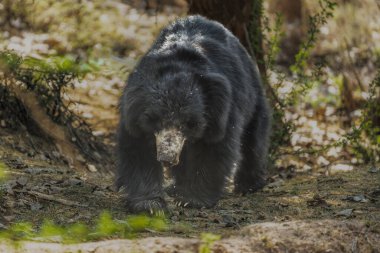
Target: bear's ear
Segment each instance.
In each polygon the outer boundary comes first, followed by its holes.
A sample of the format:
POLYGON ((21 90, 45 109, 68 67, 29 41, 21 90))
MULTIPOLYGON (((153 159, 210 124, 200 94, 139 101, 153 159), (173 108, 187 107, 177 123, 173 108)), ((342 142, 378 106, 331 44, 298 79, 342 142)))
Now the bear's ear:
POLYGON ((225 135, 231 106, 232 95, 231 86, 230 82, 222 75, 217 73, 206 73, 208 74, 198 76, 203 95, 204 103, 206 106, 206 114, 207 124, 204 136, 205 139, 210 142, 217 142, 223 139, 225 135))

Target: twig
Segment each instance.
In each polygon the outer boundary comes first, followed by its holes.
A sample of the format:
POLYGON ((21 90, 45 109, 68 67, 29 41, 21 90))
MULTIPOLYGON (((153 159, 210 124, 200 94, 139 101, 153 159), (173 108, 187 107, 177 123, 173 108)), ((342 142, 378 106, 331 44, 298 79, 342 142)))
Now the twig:
POLYGON ((26 194, 32 195, 38 198, 46 200, 53 201, 66 205, 70 206, 87 207, 88 207, 88 205, 79 203, 74 201, 67 200, 62 198, 58 198, 57 196, 50 195, 30 190, 32 191, 15 190, 15 192, 24 193, 28 193, 26 194))
POLYGON ((358 238, 356 237, 353 241, 351 246, 351 250, 353 253, 357 253, 359 252, 358 249, 358 238))
POLYGON ((255 55, 253 51, 253 47, 251 42, 249 38, 249 34, 246 24, 244 24, 244 30, 247 46, 248 44, 248 49, 250 54, 256 63, 255 55))
MULTIPOLYGON (((262 80, 265 82, 267 90, 270 92, 274 100, 275 100, 283 109, 284 105, 275 92, 269 83, 269 82, 267 79, 266 73, 262 73, 260 74, 265 74, 265 76, 261 77, 266 80, 262 80)), ((252 48, 253 48, 250 40, 248 30, 246 25, 244 25, 244 29, 245 35, 247 41, 249 53, 251 56, 253 60, 257 67, 257 63, 255 55, 252 48)))

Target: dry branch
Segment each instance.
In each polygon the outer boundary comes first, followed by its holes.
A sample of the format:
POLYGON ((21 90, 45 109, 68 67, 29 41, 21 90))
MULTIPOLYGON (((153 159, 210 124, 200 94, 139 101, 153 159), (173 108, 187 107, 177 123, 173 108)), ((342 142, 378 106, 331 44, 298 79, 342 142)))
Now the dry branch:
POLYGON ((57 202, 68 206, 87 207, 89 205, 82 204, 78 202, 73 201, 64 199, 59 197, 42 193, 34 191, 21 191, 24 193, 28 193, 26 194, 32 195, 38 198, 51 201, 57 202))

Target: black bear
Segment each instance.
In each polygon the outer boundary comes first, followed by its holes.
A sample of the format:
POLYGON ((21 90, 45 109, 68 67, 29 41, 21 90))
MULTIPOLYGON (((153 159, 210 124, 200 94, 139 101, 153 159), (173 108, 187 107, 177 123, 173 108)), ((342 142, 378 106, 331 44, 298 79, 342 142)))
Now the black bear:
POLYGON ((145 54, 129 77, 120 102, 120 122, 118 132, 118 163, 117 187, 124 186, 127 194, 127 204, 132 212, 160 212, 167 207, 163 195, 163 166, 168 168, 175 182, 169 191, 180 205, 196 207, 211 207, 215 205, 223 192, 226 181, 236 166, 235 182, 235 191, 241 193, 253 192, 265 186, 266 165, 270 128, 270 114, 256 65, 236 37, 219 23, 199 16, 192 16, 176 21, 162 30, 150 50, 145 54))

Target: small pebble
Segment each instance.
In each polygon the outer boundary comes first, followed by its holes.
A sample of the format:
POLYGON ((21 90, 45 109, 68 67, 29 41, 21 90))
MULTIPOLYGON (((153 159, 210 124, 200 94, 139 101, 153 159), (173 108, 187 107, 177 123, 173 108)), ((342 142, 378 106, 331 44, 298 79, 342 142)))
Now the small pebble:
POLYGON ((90 172, 97 172, 97 170, 95 166, 96 165, 89 164, 88 163, 87 168, 90 172))
POLYGON ((28 179, 25 177, 21 177, 17 179, 17 183, 22 186, 25 186, 27 183, 28 179))
POLYGON ((172 222, 173 220, 174 222, 179 221, 179 217, 177 215, 173 215, 171 218, 172 222))
POLYGON ((86 162, 85 158, 81 155, 77 155, 76 157, 77 161, 84 163, 86 162))
POLYGON ((57 159, 59 159, 61 157, 60 153, 56 151, 52 151, 52 156, 57 159))
POLYGON ((82 180, 75 178, 70 178, 68 181, 69 184, 73 186, 83 185, 81 184, 83 184, 82 180))
POLYGON ((102 191, 94 191, 93 194, 97 196, 103 197, 107 195, 102 191))
POLYGON ((197 213, 196 217, 204 218, 208 218, 208 214, 206 212, 202 211, 201 211, 197 213))

